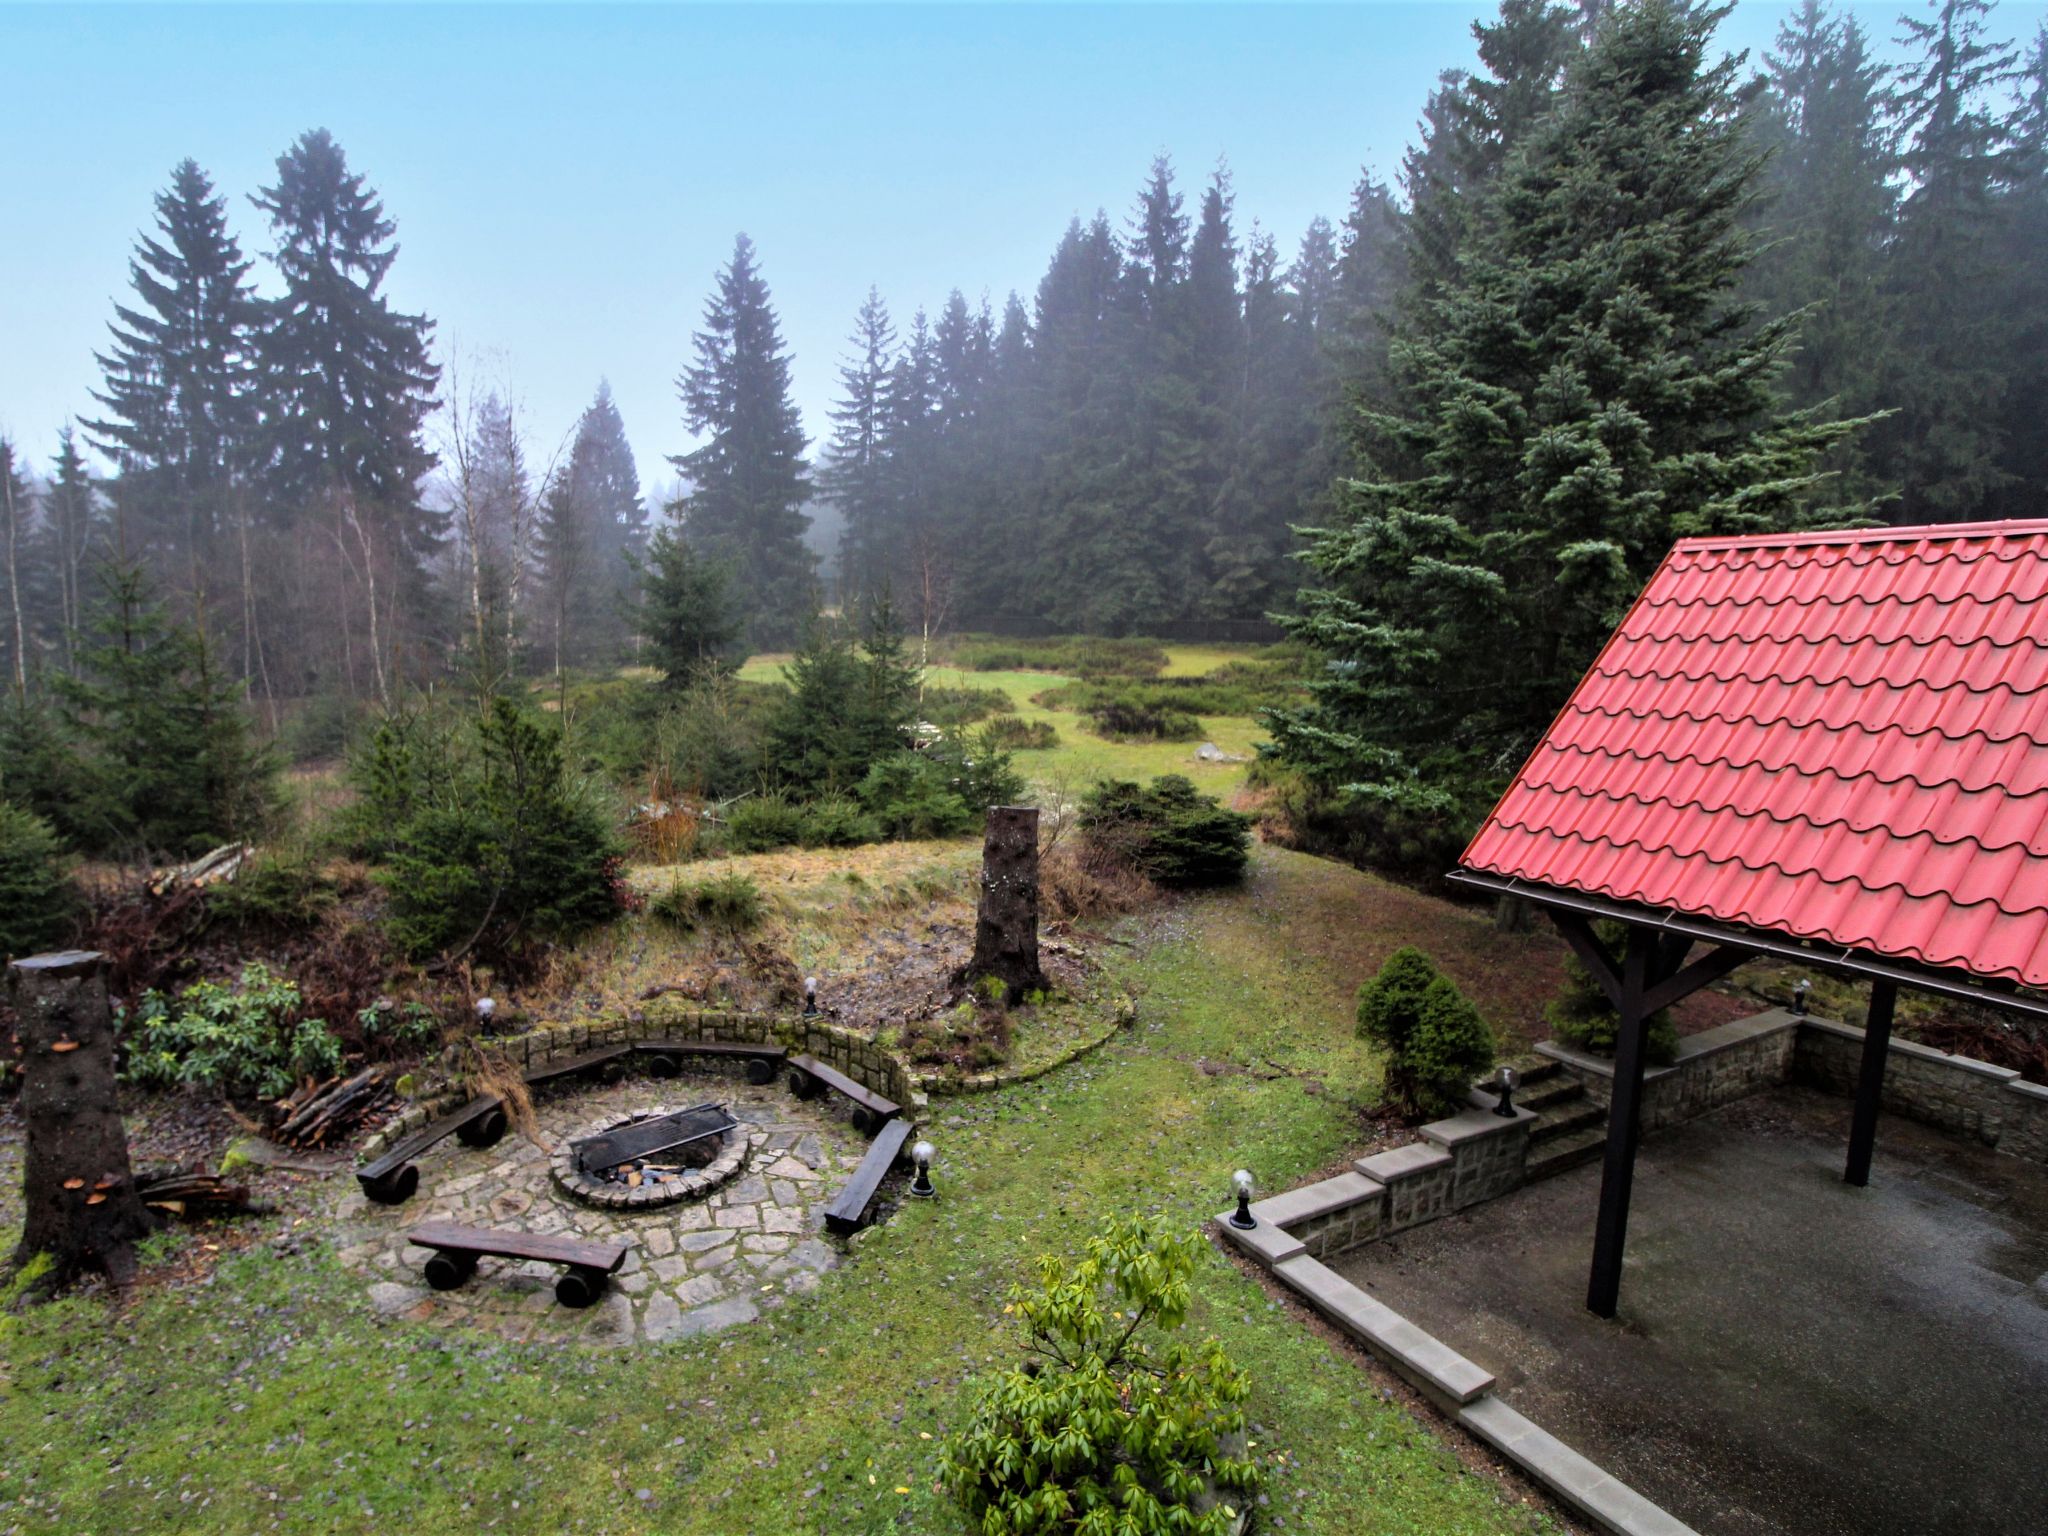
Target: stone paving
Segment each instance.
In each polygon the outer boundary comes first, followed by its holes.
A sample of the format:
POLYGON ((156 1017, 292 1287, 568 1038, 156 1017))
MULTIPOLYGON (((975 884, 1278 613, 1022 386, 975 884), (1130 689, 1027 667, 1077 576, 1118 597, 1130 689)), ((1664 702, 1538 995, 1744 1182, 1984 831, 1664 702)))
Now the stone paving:
POLYGON ((364 1199, 352 1181, 334 1210, 340 1259, 369 1278, 372 1304, 386 1314, 453 1326, 475 1326, 516 1338, 628 1346, 708 1333, 746 1322, 817 1287, 820 1275, 838 1263, 838 1250, 823 1237, 823 1208, 858 1163, 866 1145, 845 1123, 832 1117, 829 1098, 806 1105, 778 1083, 756 1088, 737 1077, 690 1076, 657 1082, 641 1079, 544 1094, 535 1102, 537 1143, 513 1132, 493 1148, 472 1151, 451 1138, 421 1158, 419 1192, 402 1207, 384 1207, 364 1199), (612 1113, 709 1101, 725 1102, 750 1136, 750 1157, 738 1178, 699 1201, 634 1212, 589 1207, 558 1189, 549 1177, 549 1161, 564 1140, 612 1113), (600 1303, 581 1311, 560 1307, 552 1294, 559 1266, 485 1258, 467 1284, 453 1291, 434 1292, 422 1277, 426 1253, 405 1243, 405 1232, 430 1220, 628 1243, 628 1256, 600 1303))

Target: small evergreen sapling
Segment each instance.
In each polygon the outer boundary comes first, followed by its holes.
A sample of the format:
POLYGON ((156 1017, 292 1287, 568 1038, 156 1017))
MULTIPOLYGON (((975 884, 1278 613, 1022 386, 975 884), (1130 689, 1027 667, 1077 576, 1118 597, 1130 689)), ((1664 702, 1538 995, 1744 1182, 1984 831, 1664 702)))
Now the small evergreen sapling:
MULTIPOLYGON (((1559 1040, 1605 1057, 1614 1055, 1620 1018, 1602 987, 1576 955, 1567 955, 1564 966, 1565 977, 1558 994, 1546 1007, 1545 1016, 1559 1040)), ((1660 1010, 1647 1021, 1646 1054, 1652 1064, 1667 1065, 1676 1059, 1678 1036, 1669 1010, 1660 1010)), ((1623 925, 1615 922, 1596 922, 1593 931, 1610 953, 1618 953, 1627 936, 1623 925)))
POLYGON ((1080 1262, 1042 1256, 1039 1287, 1014 1289, 1004 1312, 1017 1315, 1025 1330, 1026 1360, 985 1385, 968 1424, 948 1440, 941 1465, 944 1481, 983 1536, 1067 1533, 1091 1536, 1219 1536, 1232 1528, 1240 1501, 1256 1497, 1264 1479, 1243 1440, 1250 1381, 1212 1337, 1192 1346, 1172 1336, 1186 1323, 1197 1241, 1149 1218, 1116 1218, 1090 1239, 1080 1262))
POLYGON ((0 801, 0 956, 17 959, 52 947, 61 940, 80 902, 56 834, 44 819, 5 801, 0 801))
POLYGON ((1387 1052, 1386 1085, 1387 1099, 1413 1118, 1435 1118, 1461 1111, 1468 1084, 1490 1067, 1494 1059, 1493 1033, 1477 1010, 1419 949, 1406 945, 1391 956, 1374 979, 1360 988, 1357 1013, 1359 1035, 1387 1052))

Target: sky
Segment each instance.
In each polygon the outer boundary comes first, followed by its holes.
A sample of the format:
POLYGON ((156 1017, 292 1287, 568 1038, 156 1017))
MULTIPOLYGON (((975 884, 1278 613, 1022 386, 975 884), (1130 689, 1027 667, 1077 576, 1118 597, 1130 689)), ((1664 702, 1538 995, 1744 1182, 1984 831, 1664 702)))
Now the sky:
MULTIPOLYGON (((1311 217, 1340 218, 1362 168, 1391 181, 1437 72, 1473 63, 1470 23, 1493 8, 1482 0, 1296 5, 541 6, 17 6, 0 1, 0 225, 0 428, 41 468, 65 420, 88 415, 113 304, 127 298, 129 256, 176 161, 191 155, 215 180, 263 291, 276 291, 262 218, 246 197, 274 179, 275 159, 302 130, 329 128, 396 220, 401 251, 385 289, 394 304, 435 318, 437 355, 513 397, 541 461, 565 438, 602 377, 610 380, 646 483, 669 477, 661 457, 691 446, 674 391, 714 276, 741 230, 754 239, 779 312, 807 431, 822 439, 855 311, 874 283, 902 326, 919 305, 935 312, 952 287, 998 307, 1013 288, 1028 301, 1067 220, 1106 208, 1120 228, 1154 154, 1172 156, 1192 210, 1201 184, 1220 161, 1232 173, 1240 238, 1257 219, 1290 254, 1311 217)), ((1722 28, 1722 41, 1760 58, 1788 7, 1748 0, 1722 28)), ((2031 38, 2048 4, 2003 0, 1993 20, 2000 35, 2031 38)), ((1854 7, 1875 41, 1890 39, 1903 3, 1854 7)))

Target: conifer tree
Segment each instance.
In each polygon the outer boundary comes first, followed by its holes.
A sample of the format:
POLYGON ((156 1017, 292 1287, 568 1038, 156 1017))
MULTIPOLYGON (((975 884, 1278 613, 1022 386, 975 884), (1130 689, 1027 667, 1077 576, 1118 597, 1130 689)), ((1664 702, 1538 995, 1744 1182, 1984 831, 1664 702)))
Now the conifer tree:
POLYGON ((2003 267, 2006 277, 2001 307, 2006 323, 2004 350, 2006 381, 2003 422, 2005 489, 1992 505, 2000 516, 2036 516, 2048 502, 2048 23, 2044 23, 2025 57, 2008 134, 2013 146, 2008 195, 2003 267))
POLYGON ((86 425, 92 444, 113 459, 119 473, 110 488, 131 555, 152 548, 166 567, 206 570, 230 515, 231 486, 256 458, 255 332, 258 310, 248 279, 251 266, 227 226, 225 203, 196 162, 186 158, 174 168, 170 186, 155 197, 156 232, 140 237, 129 268, 134 301, 116 306, 109 350, 96 355, 104 380, 95 396, 107 414, 86 425))
POLYGON ((809 520, 801 509, 809 493, 800 416, 790 394, 790 357, 783 351, 778 322, 750 240, 742 233, 705 309, 704 328, 694 336, 695 360, 678 381, 687 426, 707 438, 702 447, 671 460, 691 480, 685 515, 689 540, 712 558, 729 564, 753 642, 760 647, 787 643, 810 610, 815 561, 801 540, 809 520))
POLYGON ((2006 483, 2001 435, 2005 317, 1985 297, 1998 291, 2006 210, 1996 195, 2012 167, 2011 146, 1994 100, 2015 78, 2015 48, 1987 40, 1988 0, 1929 0, 1932 19, 1901 18, 1901 42, 1921 50, 1901 71, 1895 103, 1908 191, 1901 205, 1888 273, 1895 337, 1882 398, 1898 413, 1873 428, 1870 454, 1877 469, 1901 489, 1900 515, 1906 523, 1976 519, 2006 483))
POLYGON ((268 215, 276 243, 273 255, 285 292, 265 307, 262 351, 270 491, 274 513, 289 520, 328 496, 347 496, 389 523, 409 561, 422 562, 438 547, 438 531, 419 503, 418 486, 435 460, 421 437, 440 371, 427 354, 433 323, 395 309, 381 291, 398 253, 394 226, 361 174, 351 171, 342 148, 325 129, 305 132, 276 162, 277 181, 252 199, 268 215))
POLYGON ((637 469, 609 384, 601 381, 590 406, 582 414, 566 461, 551 478, 542 499, 535 539, 536 579, 545 609, 555 666, 617 654, 640 593, 634 566, 647 547, 647 512, 640 491, 637 469))
POLYGON ((103 522, 96 484, 88 469, 73 431, 68 424, 61 432, 50 492, 44 510, 49 572, 56 586, 56 610, 52 616, 68 671, 76 671, 76 637, 84 618, 84 580, 86 559, 103 540, 103 522))
POLYGON ((1343 517, 1312 535, 1307 560, 1324 580, 1289 627, 1329 661, 1309 707, 1275 717, 1278 750, 1325 788, 1433 820, 1455 837, 1533 744, 1651 569, 1679 535, 1785 526, 1801 517, 1815 491, 1814 457, 1854 426, 1820 423, 1784 409, 1773 381, 1794 336, 1790 323, 1756 321, 1736 291, 1755 244, 1743 221, 1762 167, 1746 135, 1736 61, 1710 56, 1713 31, 1726 9, 1671 0, 1644 0, 1612 10, 1555 108, 1541 119, 1477 210, 1472 240, 1442 297, 1421 302, 1396 337, 1392 357, 1413 415, 1370 422, 1364 448, 1389 440, 1424 472, 1348 486, 1343 517))
POLYGON ((865 591, 875 575, 876 553, 888 515, 887 448, 890 377, 896 338, 886 305, 872 285, 857 315, 850 343, 853 355, 840 368, 842 394, 831 414, 834 431, 819 478, 821 490, 835 503, 843 519, 839 563, 842 595, 865 591))
POLYGON ((672 515, 652 536, 641 564, 642 597, 634 619, 646 643, 648 660, 663 673, 667 686, 681 689, 706 668, 724 669, 742 659, 739 643, 747 627, 733 592, 729 567, 695 547, 680 520, 672 515))

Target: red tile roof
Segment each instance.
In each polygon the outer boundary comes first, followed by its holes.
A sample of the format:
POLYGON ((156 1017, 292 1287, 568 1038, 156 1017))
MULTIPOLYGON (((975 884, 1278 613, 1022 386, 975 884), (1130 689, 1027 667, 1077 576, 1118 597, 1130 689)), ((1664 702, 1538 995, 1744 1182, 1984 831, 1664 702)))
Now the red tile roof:
POLYGON ((2048 985, 2048 520, 1904 529, 1688 540, 1674 547, 1464 855, 1467 868, 2033 985, 2048 985))

